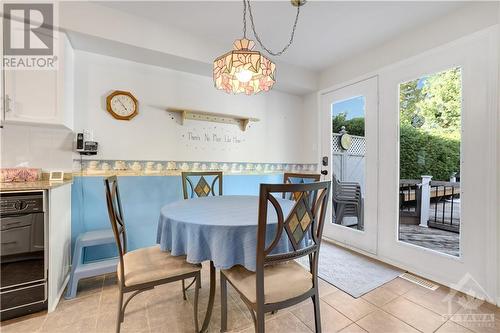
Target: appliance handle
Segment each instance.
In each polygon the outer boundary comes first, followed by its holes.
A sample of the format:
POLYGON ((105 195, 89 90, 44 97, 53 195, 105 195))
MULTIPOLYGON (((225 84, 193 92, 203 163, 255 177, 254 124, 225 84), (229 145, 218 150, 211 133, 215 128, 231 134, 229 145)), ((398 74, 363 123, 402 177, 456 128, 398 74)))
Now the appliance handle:
POLYGON ((5 223, 1 226, 4 227, 9 227, 18 225, 22 223, 24 221, 18 221, 16 222, 11 222, 5 223))
POLYGON ((4 311, 14 310, 20 308, 26 307, 28 306, 37 304, 46 302, 47 300, 47 298, 44 299, 44 300, 33 302, 9 308, 1 310, 0 312, 6 312, 4 311))
POLYGON ((13 292, 14 291, 26 289, 46 283, 46 279, 45 277, 42 279, 40 279, 26 282, 18 284, 8 285, 1 288, 0 289, 0 297, 5 293, 13 292))
POLYGON ((2 214, 2 218, 4 219, 14 217, 20 217, 33 214, 44 213, 43 211, 32 211, 32 212, 14 213, 2 214))
POLYGON ((5 245, 16 244, 19 242, 15 241, 11 241, 9 242, 2 242, 1 245, 5 245))

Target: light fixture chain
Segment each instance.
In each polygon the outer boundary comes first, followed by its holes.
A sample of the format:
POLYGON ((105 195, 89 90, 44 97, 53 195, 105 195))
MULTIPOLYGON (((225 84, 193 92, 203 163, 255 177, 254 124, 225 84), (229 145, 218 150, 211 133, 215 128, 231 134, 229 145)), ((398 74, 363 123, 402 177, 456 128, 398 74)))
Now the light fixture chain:
POLYGON ((274 52, 268 48, 264 46, 262 41, 261 41, 260 37, 256 31, 250 0, 242 0, 248 4, 244 6, 244 34, 246 37, 246 9, 247 5, 250 17, 251 27, 254 35, 261 48, 271 55, 275 56, 279 56, 283 54, 291 45, 293 43, 295 31, 297 26, 300 10, 301 5, 297 6, 297 12, 288 44, 279 52, 274 52))
POLYGON ((247 24, 246 20, 247 12, 247 7, 246 0, 243 0, 244 5, 243 10, 243 37, 246 38, 247 24))

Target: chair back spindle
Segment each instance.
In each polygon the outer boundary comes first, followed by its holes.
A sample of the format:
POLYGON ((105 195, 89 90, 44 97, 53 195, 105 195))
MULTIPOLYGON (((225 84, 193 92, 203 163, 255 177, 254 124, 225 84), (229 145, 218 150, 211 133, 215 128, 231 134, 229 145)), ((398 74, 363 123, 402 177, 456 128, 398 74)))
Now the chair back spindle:
POLYGON ((120 271, 116 273, 119 273, 121 278, 118 280, 124 282, 124 264, 123 257, 127 251, 127 238, 125 224, 118 186, 118 181, 116 176, 111 176, 104 179, 105 188, 108 213, 111 226, 114 234, 119 256, 120 266, 120 271))
MULTIPOLYGON (((320 181, 321 175, 319 174, 294 173, 284 173, 283 183, 286 184, 302 184, 307 183, 316 182, 320 181)), ((300 195, 300 193, 283 193, 281 197, 296 201, 300 195)))
POLYGON ((199 197, 222 195, 223 190, 222 189, 222 177, 223 179, 222 172, 182 172, 182 179, 183 195, 184 199, 199 197), (193 183, 196 182, 196 185, 193 183))

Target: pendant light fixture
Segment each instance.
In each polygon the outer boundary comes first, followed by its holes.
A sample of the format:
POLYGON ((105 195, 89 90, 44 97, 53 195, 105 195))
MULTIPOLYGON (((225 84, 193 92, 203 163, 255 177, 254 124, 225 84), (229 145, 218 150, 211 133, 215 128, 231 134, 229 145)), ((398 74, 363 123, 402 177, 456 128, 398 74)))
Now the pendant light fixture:
POLYGON ((253 50, 255 45, 254 41, 247 39, 246 32, 247 27, 246 23, 247 9, 248 8, 252 31, 261 48, 271 55, 278 56, 284 53, 292 44, 297 24, 301 6, 307 1, 303 0, 292 0, 291 2, 297 9, 295 20, 288 44, 280 51, 274 52, 264 46, 257 32, 256 32, 250 0, 243 0, 243 38, 235 41, 233 45, 234 49, 215 59, 213 63, 213 74, 214 84, 217 89, 223 90, 227 93, 244 93, 248 95, 256 94, 262 91, 269 91, 273 86, 275 82, 275 77, 276 67, 275 63, 258 51, 253 50))

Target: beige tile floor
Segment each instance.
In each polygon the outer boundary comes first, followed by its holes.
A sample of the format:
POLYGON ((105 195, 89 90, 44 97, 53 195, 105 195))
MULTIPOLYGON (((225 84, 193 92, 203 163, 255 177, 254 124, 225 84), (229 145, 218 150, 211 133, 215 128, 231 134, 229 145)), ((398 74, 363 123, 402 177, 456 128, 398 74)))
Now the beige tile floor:
MULTIPOLYGON (((324 281, 320 281, 321 312, 323 332, 360 332, 401 333, 412 332, 464 333, 487 333, 500 332, 500 308, 484 303, 472 312, 463 308, 463 295, 457 294, 448 302, 442 302, 450 290, 442 286, 434 292, 398 278, 359 298, 355 299, 324 281)), ((48 314, 44 313, 14 320, 2 322, 1 333, 53 332, 88 333, 114 332, 117 302, 117 289, 115 276, 108 275, 81 281, 76 299, 67 301, 62 299, 55 312, 48 314)), ((187 302, 182 300, 180 282, 159 287, 139 295, 128 306, 121 332, 193 332, 194 327, 192 313, 193 291, 189 290, 187 302)), ((267 315, 266 332, 314 332, 313 310, 311 302, 307 301, 273 315, 267 315)), ((249 333, 254 332, 250 314, 234 290, 229 289, 229 305, 228 326, 231 331, 249 333)), ((204 264, 200 302, 200 321, 202 320, 208 297, 208 267, 204 264)), ((220 332, 220 305, 218 289, 209 331, 220 332)))

